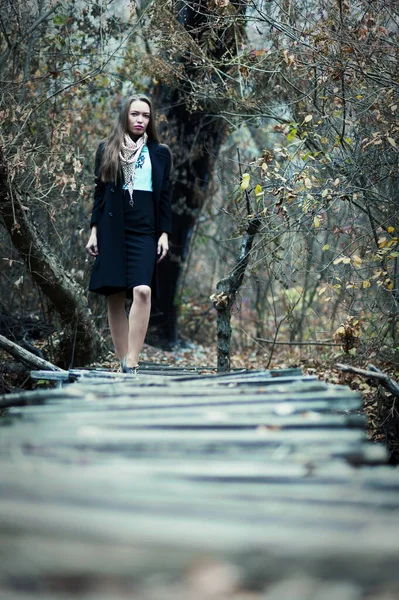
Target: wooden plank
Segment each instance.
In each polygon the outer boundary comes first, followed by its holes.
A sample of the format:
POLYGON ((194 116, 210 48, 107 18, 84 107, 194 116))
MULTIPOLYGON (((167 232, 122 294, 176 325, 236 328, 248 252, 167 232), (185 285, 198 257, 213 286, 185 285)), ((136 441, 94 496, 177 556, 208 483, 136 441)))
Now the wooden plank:
POLYGON ((249 548, 270 551, 272 547, 277 548, 283 553, 295 549, 298 557, 306 544, 306 552, 314 556, 317 551, 327 555, 344 549, 348 561, 353 553, 364 556, 383 558, 388 561, 399 553, 399 539, 396 527, 388 520, 371 521, 338 528, 333 526, 324 528, 306 523, 297 522, 293 516, 287 520, 287 526, 283 526, 280 519, 262 519, 257 515, 251 520, 245 513, 241 518, 236 515, 211 514, 192 511, 189 506, 178 514, 167 512, 160 514, 158 508, 151 512, 144 507, 141 512, 138 507, 133 512, 128 505, 125 510, 111 511, 101 506, 65 504, 61 506, 51 502, 17 501, 1 501, 0 528, 4 535, 38 534, 64 539, 128 544, 132 541, 164 545, 177 544, 188 549, 193 547, 216 551, 244 551, 249 548), (62 507, 62 520, 59 514, 62 507))
POLYGON ((318 383, 295 386, 278 386, 270 388, 264 387, 254 388, 240 388, 208 387, 204 388, 171 384, 163 387, 161 392, 158 387, 147 387, 133 386, 128 383, 124 385, 117 383, 102 385, 100 387, 89 384, 79 383, 79 389, 84 393, 94 392, 99 399, 109 396, 115 398, 116 396, 136 398, 139 400, 150 397, 161 405, 171 396, 176 404, 195 404, 197 400, 204 401, 213 401, 213 399, 224 398, 232 404, 238 401, 263 399, 273 401, 279 400, 284 401, 294 401, 304 399, 312 399, 317 400, 325 398, 335 399, 354 398, 361 398, 360 394, 343 387, 322 385, 318 383))
POLYGON ((281 527, 289 528, 295 526, 314 528, 321 528, 326 530, 347 527, 357 531, 370 522, 399 529, 398 502, 390 511, 371 505, 366 506, 358 504, 320 503, 296 502, 291 498, 275 498, 269 497, 265 488, 263 497, 243 498, 228 492, 229 485, 219 486, 219 494, 215 503, 216 496, 204 494, 199 483, 192 482, 190 487, 176 495, 168 492, 168 481, 162 473, 162 480, 143 478, 140 474, 134 473, 135 480, 133 485, 125 485, 124 489, 119 491, 112 485, 112 497, 109 491, 114 480, 111 478, 108 484, 98 483, 91 478, 89 489, 82 473, 77 479, 73 479, 68 471, 64 469, 58 476, 58 487, 54 480, 48 487, 42 478, 36 482, 36 489, 25 482, 21 485, 15 482, 0 485, 2 499, 0 503, 0 516, 5 505, 6 512, 10 501, 17 503, 23 501, 36 505, 38 513, 44 509, 41 505, 58 505, 61 514, 65 506, 101 508, 112 514, 122 512, 164 515, 174 519, 181 514, 192 514, 194 506, 196 518, 209 518, 220 520, 256 520, 259 525, 280 522, 281 527), (59 479, 62 474, 66 475, 68 483, 68 491, 59 479))
MULTIPOLYGON (((334 511, 334 506, 344 507, 348 506, 393 511, 397 514, 399 505, 397 478, 390 480, 383 475, 383 480, 388 487, 382 495, 376 479, 363 476, 361 471, 348 468, 344 471, 341 464, 337 463, 326 470, 323 465, 316 465, 311 477, 303 481, 293 476, 278 481, 258 482, 228 479, 221 481, 215 477, 193 481, 190 477, 189 464, 184 472, 171 462, 155 460, 138 463, 121 459, 118 471, 112 463, 95 463, 82 466, 78 461, 60 464, 50 463, 44 459, 31 460, 23 465, 21 460, 0 464, 2 475, 0 486, 2 499, 34 497, 38 501, 45 496, 65 500, 73 498, 89 502, 92 496, 98 502, 107 501, 111 503, 129 501, 138 493, 143 499, 147 493, 156 499, 160 494, 165 498, 184 498, 187 503, 195 504, 196 498, 218 499, 229 498, 242 503, 244 511, 254 502, 263 510, 266 501, 282 501, 288 504, 304 504, 308 507, 320 506, 334 511)), ((198 460, 195 467, 206 469, 207 464, 198 460)), ((248 461, 241 464, 241 472, 248 465, 248 461)), ((219 460, 219 470, 223 469, 223 463, 219 460)), ((294 465, 303 467, 305 472, 306 465, 294 465)))
MULTIPOLYGON (((23 412, 31 418, 36 416, 46 420, 53 415, 67 413, 74 415, 82 422, 89 419, 93 425, 104 420, 103 411, 108 411, 106 423, 115 425, 121 421, 125 424, 142 419, 161 419, 169 422, 181 418, 199 418, 211 420, 218 420, 224 416, 234 421, 249 418, 255 421, 258 417, 260 421, 269 416, 285 417, 314 414, 326 416, 341 414, 347 415, 352 411, 359 411, 362 405, 361 398, 354 398, 329 400, 298 400, 294 402, 271 402, 260 398, 255 401, 248 397, 232 402, 231 398, 218 398, 211 401, 175 404, 172 399, 169 403, 158 403, 156 398, 140 401, 130 398, 119 397, 118 403, 112 402, 102 399, 95 404, 89 401, 83 401, 77 404, 76 400, 69 400, 65 399, 48 402, 46 407, 38 406, 33 406, 23 412)), ((13 414, 17 414, 16 409, 13 414)))
MULTIPOLYGON (((266 372, 252 376, 245 375, 228 378, 227 377, 221 380, 216 378, 204 378, 200 377, 196 380, 198 384, 205 387, 211 385, 228 385, 233 386, 246 385, 250 386, 257 385, 273 386, 291 383, 317 381, 317 377, 313 375, 297 376, 291 375, 276 377, 272 377, 266 372)), ((182 375, 180 383, 190 382, 190 378, 185 379, 182 375)))
POLYGON ((51 403, 45 408, 29 408, 23 412, 31 417, 40 415, 41 420, 51 418, 56 413, 71 411, 69 419, 77 419, 80 424, 88 420, 93 424, 104 422, 109 426, 121 426, 154 425, 158 424, 165 425, 206 427, 210 425, 239 426, 244 427, 262 425, 280 427, 306 426, 311 427, 364 427, 364 418, 356 414, 347 414, 348 409, 360 408, 361 400, 357 396, 344 400, 340 398, 333 403, 335 413, 341 410, 344 414, 331 414, 331 400, 317 401, 317 394, 314 400, 292 402, 291 395, 288 402, 270 402, 270 398, 264 399, 258 397, 254 402, 251 396, 233 401, 229 398, 219 398, 204 402, 183 402, 178 404, 161 402, 156 398, 149 402, 137 402, 128 397, 124 398, 119 397, 117 405, 113 402, 92 402, 88 400, 76 406, 76 400, 51 403), (102 411, 112 409, 105 420, 102 411))
MULTIPOLYGON (((82 461, 89 464, 128 457, 132 460, 141 461, 158 460, 162 457, 175 461, 184 459, 194 461, 200 459, 213 460, 219 459, 236 464, 243 461, 243 457, 249 458, 254 463, 276 463, 282 474, 284 461, 294 460, 312 470, 316 462, 336 458, 347 459, 352 462, 361 462, 363 457, 363 438, 330 440, 320 439, 310 441, 296 440, 290 444, 274 443, 270 440, 216 440, 209 437, 205 439, 192 439, 188 442, 182 442, 179 436, 173 435, 168 439, 152 436, 154 430, 137 430, 133 435, 125 435, 122 441, 119 435, 115 436, 96 427, 85 426, 80 429, 77 436, 66 431, 61 435, 51 435, 47 432, 20 432, 17 438, 10 437, 3 443, 2 456, 11 457, 17 451, 22 452, 25 457, 44 457, 61 462, 82 461)), ((172 432, 155 430, 155 433, 169 434, 172 432)), ((190 438, 198 438, 196 432, 190 438)))
MULTIPOLYGON (((75 417, 71 415, 70 419, 64 418, 63 423, 44 423, 36 422, 35 427, 23 422, 18 424, 18 430, 22 433, 31 431, 33 435, 43 435, 43 440, 58 440, 61 444, 65 442, 71 443, 74 439, 79 444, 83 438, 89 443, 96 439, 112 444, 157 443, 163 442, 188 446, 204 443, 217 444, 226 444, 256 446, 260 446, 287 444, 287 446, 299 444, 314 444, 327 445, 331 442, 356 443, 365 439, 365 435, 362 430, 337 428, 331 429, 328 436, 322 429, 291 429, 283 430, 271 427, 261 426, 254 430, 216 430, 200 429, 194 432, 182 429, 170 430, 135 430, 134 433, 128 429, 109 429, 106 420, 102 423, 95 426, 88 424, 77 425, 75 417)), ((13 436, 16 440, 19 432, 13 432, 13 436)), ((3 435, 7 435, 7 431, 3 429, 3 435)))
MULTIPOLYGON (((271 461, 255 461, 248 455, 240 459, 227 460, 223 457, 215 457, 210 460, 206 456, 186 457, 179 462, 167 457, 157 456, 145 460, 138 456, 133 462, 129 456, 109 456, 102 460, 90 460, 90 455, 77 457, 71 454, 69 462, 63 455, 60 462, 46 460, 54 457, 50 454, 39 457, 27 454, 15 461, 15 453, 10 458, 2 457, 0 465, 2 476, 0 485, 21 483, 34 490, 34 478, 42 479, 45 485, 52 487, 59 478, 61 483, 68 477, 72 481, 82 476, 89 483, 97 480, 103 482, 107 494, 109 490, 106 482, 113 482, 113 488, 119 487, 128 494, 129 486, 133 486, 144 477, 154 477, 162 490, 173 480, 187 479, 201 486, 207 482, 226 482, 226 493, 238 486, 244 491, 244 483, 248 483, 249 489, 258 489, 267 492, 268 488, 265 482, 311 488, 321 485, 326 485, 335 490, 340 490, 344 499, 347 487, 353 490, 362 487, 370 493, 374 491, 394 492, 396 496, 396 504, 399 508, 399 479, 396 468, 379 467, 356 469, 338 460, 326 462, 313 461, 310 465, 303 456, 302 462, 290 459, 275 459, 271 461), (119 470, 115 470, 115 461, 118 461, 119 470)), ((384 503, 382 494, 379 502, 384 503)), ((295 494, 292 499, 295 503, 295 494)))
MULTIPOLYGON (((100 398, 107 395, 134 396, 141 398, 152 396, 161 402, 168 397, 175 397, 177 402, 189 402, 195 399, 211 399, 215 397, 221 397, 230 398, 234 404, 240 397, 249 399, 262 397, 274 399, 283 396, 285 400, 293 400, 309 397, 317 400, 327 396, 331 398, 359 398, 360 394, 344 387, 322 385, 318 383, 295 386, 291 385, 270 387, 248 388, 238 388, 208 387, 204 388, 172 384, 162 387, 162 394, 158 388, 131 386, 130 384, 122 385, 116 384, 92 388, 100 398)), ((79 383, 80 389, 89 391, 91 386, 79 383)))
MULTIPOLYGON (((77 540, 73 538, 50 538, 31 534, 24 537, 20 535, 1 537, 12 556, 19 555, 22 561, 17 565, 5 555, 8 580, 3 579, 5 585, 14 583, 19 591, 26 589, 26 582, 33 583, 33 589, 51 590, 51 583, 59 589, 64 584, 62 598, 68 598, 66 589, 72 589, 74 599, 80 591, 85 600, 98 600, 103 588, 111 590, 112 597, 121 583, 124 599, 131 598, 132 588, 137 597, 147 600, 187 600, 203 600, 209 597, 203 593, 196 596, 186 587, 182 596, 178 596, 177 582, 188 577, 202 566, 210 565, 209 577, 216 577, 218 573, 217 564, 237 566, 238 581, 260 590, 270 590, 271 582, 278 582, 286 578, 296 584, 296 594, 279 596, 275 599, 316 600, 355 600, 345 595, 342 587, 336 591, 334 576, 341 581, 358 582, 362 588, 378 585, 383 572, 385 582, 395 582, 398 578, 395 574, 393 552, 384 552, 374 560, 363 550, 348 548, 346 562, 337 550, 332 550, 328 553, 310 547, 307 552, 298 555, 296 547, 284 551, 279 545, 270 549, 247 547, 246 551, 228 551, 206 550, 193 544, 179 547, 179 540, 166 544, 156 544, 133 537, 125 545, 108 539, 106 544, 92 540, 77 540), (307 573, 305 580, 319 576, 333 592, 338 592, 336 596, 299 595, 304 589, 304 583, 293 579, 292 572, 307 573), (154 584, 157 590, 154 599, 149 595, 154 584), (90 589, 96 590, 94 596, 90 595, 90 589), (171 584, 171 595, 166 595, 171 584), (365 564, 369 567, 364 575, 365 564)), ((253 588, 242 600, 257 600, 253 588)), ((264 591, 258 600, 271 600, 264 591)), ((234 599, 241 600, 238 590, 234 591, 234 599)))
MULTIPOLYGON (((257 370, 237 369, 236 371, 232 371, 225 373, 214 373, 201 376, 201 380, 211 379, 219 381, 221 380, 226 381, 244 377, 248 379, 257 378, 261 374, 265 377, 269 376, 270 377, 299 377, 303 376, 302 368, 297 367, 292 368, 278 369, 257 370)), ((189 382, 189 376, 184 378, 189 382)))
MULTIPOLYGON (((199 378, 204 382, 212 382, 217 384, 240 381, 262 381, 265 379, 276 378, 288 380, 296 380, 302 378, 312 380, 318 379, 314 376, 303 376, 301 369, 261 370, 240 370, 235 372, 223 373, 214 373, 202 374, 206 367, 195 367, 189 368, 176 366, 162 365, 148 365, 144 364, 140 366, 140 373, 145 374, 163 375, 168 374, 181 375, 185 381, 196 380, 199 378)), ((68 371, 60 371, 58 375, 59 379, 74 381, 80 378, 111 378, 115 376, 124 375, 118 371, 113 371, 101 369, 71 369, 68 371)), ((33 379, 54 379, 57 375, 48 372, 47 370, 34 370, 30 372, 33 379)))
MULTIPOLYGON (((112 395, 107 389, 95 395, 92 388, 68 399, 68 395, 59 400, 57 396, 50 396, 47 405, 59 410, 69 411, 74 410, 100 411, 114 408, 112 412, 124 410, 133 413, 192 414, 214 408, 220 408, 229 412, 239 414, 253 414, 266 411, 282 415, 287 415, 306 411, 331 412, 347 412, 354 409, 359 410, 362 405, 362 399, 360 395, 349 391, 348 395, 328 391, 304 394, 277 394, 268 392, 258 393, 223 394, 219 393, 189 395, 183 394, 179 397, 173 389, 161 395, 151 388, 146 388, 144 394, 137 390, 130 392, 126 390, 116 396, 112 395), (98 403, 94 404, 90 397, 95 397, 98 403)), ((30 407, 27 411, 31 414, 35 409, 30 407)))
POLYGON ((332 430, 352 428, 364 431, 365 417, 357 415, 346 416, 342 415, 324 415, 309 412, 302 415, 286 416, 265 415, 245 416, 240 415, 236 418, 232 415, 220 412, 212 411, 206 414, 176 417, 175 415, 168 419, 164 416, 135 416, 126 419, 120 418, 118 423, 107 423, 103 428, 116 430, 121 428, 130 430, 147 429, 205 431, 211 431, 220 429, 237 430, 251 429, 278 430, 308 429, 327 430, 325 435, 329 435, 332 430))
POLYGON ((106 398, 111 398, 114 403, 118 403, 120 397, 125 402, 135 398, 135 406, 146 405, 141 399, 152 397, 151 402, 157 406, 170 403, 170 398, 173 398, 173 405, 191 404, 197 406, 219 402, 234 404, 240 398, 244 401, 253 403, 267 401, 271 402, 282 401, 294 402, 305 399, 310 401, 323 399, 328 400, 361 398, 360 394, 352 391, 343 386, 333 386, 320 382, 314 382, 298 385, 293 384, 268 388, 232 388, 212 387, 202 388, 191 385, 178 385, 174 382, 167 385, 162 382, 154 387, 151 385, 147 387, 136 383, 133 386, 131 381, 95 384, 92 380, 85 383, 81 382, 61 389, 43 390, 4 395, 0 397, 0 407, 4 408, 10 406, 26 406, 30 404, 42 404, 46 401, 61 400, 71 398, 84 400, 89 402, 106 398), (162 395, 158 390, 162 386, 162 395))

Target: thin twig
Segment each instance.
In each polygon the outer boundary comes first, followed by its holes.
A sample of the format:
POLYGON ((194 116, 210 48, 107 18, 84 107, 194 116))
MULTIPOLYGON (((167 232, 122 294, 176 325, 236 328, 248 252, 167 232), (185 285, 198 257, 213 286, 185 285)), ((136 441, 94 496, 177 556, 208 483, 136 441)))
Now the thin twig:
POLYGON ((27 37, 37 29, 41 23, 47 19, 52 13, 56 11, 61 4, 60 0, 45 13, 38 18, 31 26, 24 35, 25 39, 27 37))
POLYGON ((327 346, 336 347, 342 345, 338 343, 331 343, 327 340, 328 341, 319 341, 321 342, 313 341, 306 342, 300 341, 282 342, 278 342, 274 340, 269 340, 256 337, 258 338, 253 338, 257 341, 269 344, 279 345, 296 346, 327 346))

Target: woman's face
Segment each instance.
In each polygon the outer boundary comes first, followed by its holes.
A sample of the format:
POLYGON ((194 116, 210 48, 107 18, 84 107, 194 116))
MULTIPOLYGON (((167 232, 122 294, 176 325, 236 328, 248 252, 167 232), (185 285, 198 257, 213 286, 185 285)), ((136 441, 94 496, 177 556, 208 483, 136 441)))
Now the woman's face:
POLYGON ((136 100, 131 103, 129 110, 127 127, 129 135, 130 133, 132 137, 139 137, 144 134, 148 126, 150 119, 150 109, 149 105, 145 102, 140 100, 136 100))

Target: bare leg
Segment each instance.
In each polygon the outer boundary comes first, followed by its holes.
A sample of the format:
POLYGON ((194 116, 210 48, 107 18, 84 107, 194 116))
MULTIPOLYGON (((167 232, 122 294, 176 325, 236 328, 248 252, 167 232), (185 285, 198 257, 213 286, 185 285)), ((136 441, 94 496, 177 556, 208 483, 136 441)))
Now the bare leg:
POLYGON ((129 315, 129 333, 127 358, 126 362, 127 366, 133 367, 137 365, 139 357, 144 341, 147 332, 151 307, 151 287, 144 285, 133 287, 133 301, 129 315))
POLYGON ((125 308, 125 304, 126 292, 121 292, 119 293, 110 295, 108 298, 108 320, 112 339, 114 344, 116 355, 120 361, 128 353, 128 321, 125 308))

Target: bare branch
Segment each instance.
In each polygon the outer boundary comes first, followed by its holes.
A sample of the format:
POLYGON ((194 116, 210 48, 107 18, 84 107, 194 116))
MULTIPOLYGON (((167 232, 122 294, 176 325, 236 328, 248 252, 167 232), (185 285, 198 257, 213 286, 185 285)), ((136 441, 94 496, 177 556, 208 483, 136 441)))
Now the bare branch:
POLYGON ((61 4, 60 0, 58 2, 36 20, 27 31, 25 34, 25 37, 29 37, 48 17, 56 11, 61 4))
POLYGON ((376 367, 372 365, 369 365, 369 370, 366 370, 349 365, 345 364, 337 363, 337 368, 344 372, 349 372, 357 374, 366 377, 375 379, 379 381, 381 385, 393 394, 399 397, 399 384, 397 383, 387 375, 381 371, 376 367))
POLYGON ((39 369, 53 371, 63 371, 59 367, 39 357, 18 345, 2 335, 0 335, 0 347, 20 362, 29 367, 33 367, 39 369))

